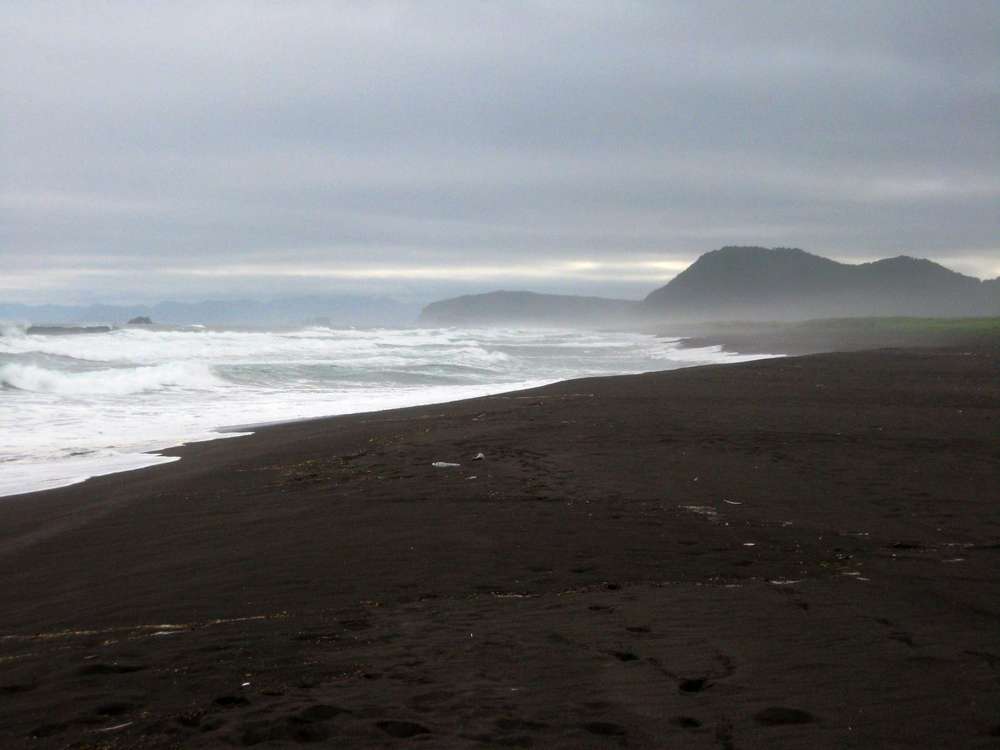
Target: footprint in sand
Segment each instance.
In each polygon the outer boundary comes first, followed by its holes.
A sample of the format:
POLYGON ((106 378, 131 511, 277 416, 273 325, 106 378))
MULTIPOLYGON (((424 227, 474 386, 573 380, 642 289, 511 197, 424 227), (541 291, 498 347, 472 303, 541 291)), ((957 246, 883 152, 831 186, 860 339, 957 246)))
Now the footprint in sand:
POLYGON ((702 723, 700 720, 687 716, 679 716, 672 719, 670 723, 675 726, 685 729, 696 729, 702 727, 702 723))
POLYGON ((232 708, 245 706, 249 705, 249 700, 243 696, 231 695, 225 695, 217 698, 213 701, 215 705, 224 708, 232 708))
POLYGON ((274 719, 266 719, 249 722, 243 725, 239 739, 244 746, 251 746, 268 742, 278 742, 288 740, 301 744, 323 742, 331 736, 332 731, 326 723, 340 715, 351 712, 344 708, 327 704, 314 704, 294 714, 274 719))
POLYGON ((144 665, 135 665, 112 663, 96 663, 83 666, 78 670, 78 674, 85 676, 94 676, 107 675, 126 674, 140 671, 146 668, 144 665))
POLYGON ((110 702, 99 705, 93 712, 99 716, 108 717, 114 717, 123 715, 135 710, 139 707, 135 704, 126 702, 110 702))
POLYGON ((19 694, 32 691, 38 687, 38 685, 33 683, 27 683, 23 684, 11 684, 0 686, 0 694, 7 695, 19 694))
POLYGON ((631 652, 619 651, 617 652, 613 652, 613 654, 618 660, 625 662, 636 661, 640 658, 637 655, 631 652))
POLYGON ((914 649, 915 645, 912 635, 903 631, 894 631, 889 634, 889 638, 902 643, 914 649))
POLYGON ((757 722, 766 726, 775 726, 801 724, 811 723, 816 721, 816 717, 809 713, 799 709, 774 706, 762 710, 755 714, 754 718, 757 722))
POLYGON ((687 693, 696 693, 701 692, 711 686, 711 684, 707 678, 690 678, 688 679, 682 679, 677 688, 682 692, 687 693))

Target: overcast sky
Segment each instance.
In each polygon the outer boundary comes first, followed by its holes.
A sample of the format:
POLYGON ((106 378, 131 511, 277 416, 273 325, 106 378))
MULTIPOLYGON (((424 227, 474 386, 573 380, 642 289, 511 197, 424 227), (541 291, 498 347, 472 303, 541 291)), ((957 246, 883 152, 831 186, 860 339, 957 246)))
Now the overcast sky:
POLYGON ((850 262, 901 254, 928 257, 981 278, 1000 274, 1000 3, 922 0, 838 2, 470 2, 56 2, 4 0, 0 19, 0 301, 127 301, 348 290, 422 298, 507 287, 641 297, 706 251, 728 244, 789 245, 850 262))

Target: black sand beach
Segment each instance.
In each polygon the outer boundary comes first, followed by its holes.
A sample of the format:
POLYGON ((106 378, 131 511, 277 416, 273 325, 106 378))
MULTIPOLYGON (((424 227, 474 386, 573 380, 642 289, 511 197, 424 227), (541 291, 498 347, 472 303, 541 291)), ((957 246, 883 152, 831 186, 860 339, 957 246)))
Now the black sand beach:
POLYGON ((636 376, 571 381, 532 391, 443 405, 266 427, 254 435, 181 448, 182 461, 49 492, 0 499, 0 746, 7 748, 179 748, 228 746, 640 748, 986 748, 1000 744, 1000 348, 978 347, 827 354, 636 376))

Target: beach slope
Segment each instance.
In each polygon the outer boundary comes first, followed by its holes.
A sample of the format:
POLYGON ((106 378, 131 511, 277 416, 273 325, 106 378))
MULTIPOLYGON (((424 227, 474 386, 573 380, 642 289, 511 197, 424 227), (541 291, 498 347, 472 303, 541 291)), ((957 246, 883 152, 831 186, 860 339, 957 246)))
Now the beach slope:
POLYGON ((449 404, 267 427, 252 435, 177 449, 182 461, 44 493, 0 499, 0 747, 155 748, 237 746, 439 747, 940 748, 996 747, 1000 729, 1000 349, 980 347, 825 354, 634 376, 577 380, 529 391, 449 404))

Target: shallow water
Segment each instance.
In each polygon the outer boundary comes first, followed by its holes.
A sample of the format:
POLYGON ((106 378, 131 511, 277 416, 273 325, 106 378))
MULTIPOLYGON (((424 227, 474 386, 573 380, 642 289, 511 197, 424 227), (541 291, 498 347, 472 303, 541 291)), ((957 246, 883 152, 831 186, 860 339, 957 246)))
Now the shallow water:
POLYGON ((0 336, 0 496, 62 486, 94 476, 175 460, 148 453, 179 444, 221 437, 226 427, 442 402, 540 385, 573 377, 667 370, 685 366, 753 359, 720 352, 718 348, 681 349, 677 341, 641 334, 552 330, 482 329, 334 329, 317 327, 283 331, 239 331, 192 328, 131 328, 96 334, 64 335, 26 335, 22 329, 6 328, 0 336))

